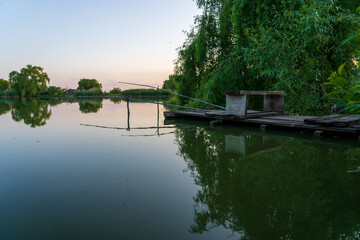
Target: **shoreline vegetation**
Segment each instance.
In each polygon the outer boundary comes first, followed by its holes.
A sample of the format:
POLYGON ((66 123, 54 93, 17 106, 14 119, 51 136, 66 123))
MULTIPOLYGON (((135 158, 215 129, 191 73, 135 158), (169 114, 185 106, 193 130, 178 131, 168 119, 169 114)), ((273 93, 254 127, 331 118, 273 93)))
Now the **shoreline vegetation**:
MULTIPOLYGON (((50 94, 46 93, 35 95, 29 97, 36 98, 48 97, 61 98, 71 98, 94 97, 101 97, 105 98, 110 97, 120 97, 124 98, 129 97, 155 97, 158 95, 157 94, 156 90, 150 89, 128 89, 130 90, 125 90, 118 94, 113 94, 109 92, 99 90, 91 91, 83 90, 85 91, 79 91, 72 93, 54 94, 50 94)), ((0 98, 19 98, 20 96, 14 91, 0 91, 0 98)), ((170 97, 171 95, 167 92, 163 91, 159 88, 158 96, 161 97, 170 97)))
MULTIPOLYGON (((268 90, 285 92, 285 111, 295 115, 329 115, 333 106, 342 106, 346 107, 342 113, 360 114, 360 87, 358 83, 360 79, 359 56, 360 40, 360 2, 316 0, 294 1, 281 0, 277 1, 233 1, 203 0, 196 2, 202 12, 194 20, 194 24, 190 31, 186 32, 186 40, 178 49, 178 56, 175 62, 174 72, 164 83, 163 88, 184 95, 222 106, 225 106, 226 98, 223 92, 234 90, 268 90)), ((181 99, 181 104, 193 107, 199 107, 200 103, 185 99, 181 99)), ((253 103, 258 105, 261 101, 253 103)))
POLYGON ((170 93, 162 89, 130 89, 122 91, 119 87, 115 87, 109 91, 102 91, 102 85, 97 79, 89 79, 83 78, 78 81, 78 87, 74 89, 63 88, 54 86, 49 86, 50 80, 47 73, 43 71, 43 67, 28 65, 19 71, 12 71, 9 75, 9 80, 0 79, 0 98, 24 98, 28 99, 33 98, 65 98, 70 99, 88 97, 106 98, 113 97, 124 97, 122 98, 131 97, 166 97, 170 96, 170 93))

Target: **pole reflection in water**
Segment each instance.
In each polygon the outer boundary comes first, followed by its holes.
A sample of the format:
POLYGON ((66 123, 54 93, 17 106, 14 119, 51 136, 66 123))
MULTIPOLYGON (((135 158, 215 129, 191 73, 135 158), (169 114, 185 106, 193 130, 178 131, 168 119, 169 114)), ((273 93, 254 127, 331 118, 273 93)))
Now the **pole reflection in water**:
POLYGON ((238 154, 242 157, 253 157, 259 154, 264 154, 262 153, 268 152, 275 151, 281 148, 281 141, 276 137, 257 135, 244 134, 239 136, 229 135, 225 135, 225 148, 227 153, 233 153, 238 154))

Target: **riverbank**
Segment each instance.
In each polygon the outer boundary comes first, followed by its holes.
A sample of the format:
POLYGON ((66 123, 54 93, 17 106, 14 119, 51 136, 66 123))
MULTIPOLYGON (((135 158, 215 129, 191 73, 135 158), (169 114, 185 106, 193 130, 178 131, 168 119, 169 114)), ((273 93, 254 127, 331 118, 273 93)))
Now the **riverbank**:
MULTIPOLYGON (((100 90, 92 91, 77 91, 71 94, 68 93, 51 95, 52 94, 44 94, 33 96, 31 97, 48 97, 65 98, 88 97, 99 97, 103 98, 112 97, 161 97, 168 97, 172 95, 166 91, 159 89, 158 91, 153 89, 128 89, 130 90, 125 90, 120 92, 120 94, 112 94, 109 92, 104 92, 100 90)), ((17 98, 18 94, 14 91, 3 91, 1 92, 0 93, 0 97, 7 98, 17 98)))

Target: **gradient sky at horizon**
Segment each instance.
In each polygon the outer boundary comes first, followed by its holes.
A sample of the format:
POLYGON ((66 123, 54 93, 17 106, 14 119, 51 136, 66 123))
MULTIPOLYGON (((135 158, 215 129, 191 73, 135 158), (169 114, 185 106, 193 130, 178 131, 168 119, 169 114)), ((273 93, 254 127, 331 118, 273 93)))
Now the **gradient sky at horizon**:
POLYGON ((131 87, 118 84, 118 81, 127 81, 161 86, 163 81, 173 72, 173 62, 177 56, 176 48, 180 47, 185 39, 184 30, 189 31, 195 17, 200 11, 193 0, 140 0, 136 1, 114 0, 7 0, 0 0, 0 78, 8 79, 8 74, 14 70, 19 70, 28 64, 40 66, 47 72, 51 80, 50 85, 72 88, 77 87, 78 80, 82 78, 96 78, 102 83, 105 91, 115 87, 126 89, 131 87))

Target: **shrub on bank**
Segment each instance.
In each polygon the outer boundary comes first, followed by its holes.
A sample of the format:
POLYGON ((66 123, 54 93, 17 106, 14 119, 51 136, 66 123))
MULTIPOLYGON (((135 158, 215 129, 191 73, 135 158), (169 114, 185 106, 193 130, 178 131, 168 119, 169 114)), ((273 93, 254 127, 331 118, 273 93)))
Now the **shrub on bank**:
POLYGON ((111 95, 120 95, 121 93, 121 89, 119 88, 114 88, 108 93, 111 95))
POLYGON ((104 94, 100 89, 96 90, 85 90, 77 91, 75 92, 75 96, 100 96, 104 94))
MULTIPOLYGON (((157 95, 157 91, 154 89, 128 89, 130 90, 125 90, 121 92, 121 95, 130 96, 155 96, 157 95)), ((170 95, 169 93, 161 89, 160 88, 158 94, 163 96, 164 95, 170 95)))

